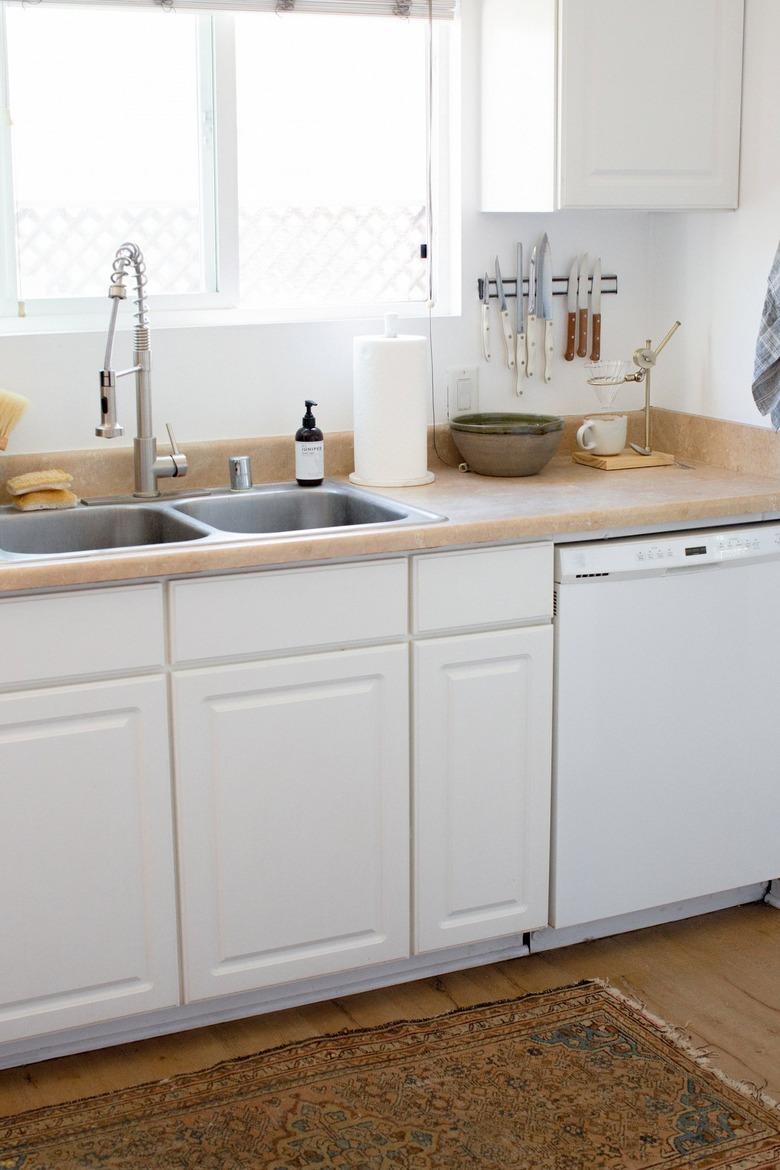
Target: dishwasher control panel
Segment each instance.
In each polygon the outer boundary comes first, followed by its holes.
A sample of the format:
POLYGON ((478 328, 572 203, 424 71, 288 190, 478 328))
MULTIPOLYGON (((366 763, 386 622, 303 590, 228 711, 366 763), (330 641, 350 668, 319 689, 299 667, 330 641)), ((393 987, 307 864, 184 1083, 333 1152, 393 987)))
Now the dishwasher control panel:
POLYGON ((691 568, 695 566, 780 556, 780 523, 768 522, 729 529, 710 529, 697 531, 569 544, 557 547, 555 558, 555 578, 558 583, 651 572, 662 573, 691 568))

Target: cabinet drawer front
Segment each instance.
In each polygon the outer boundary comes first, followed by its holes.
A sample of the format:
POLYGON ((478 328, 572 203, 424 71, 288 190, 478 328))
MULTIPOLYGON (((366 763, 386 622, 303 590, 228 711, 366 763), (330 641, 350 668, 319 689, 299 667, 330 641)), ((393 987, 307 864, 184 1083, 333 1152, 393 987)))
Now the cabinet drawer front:
POLYGON ((447 630, 550 619, 552 615, 553 581, 553 544, 535 544, 419 556, 413 562, 414 597, 413 606, 413 630, 418 634, 447 630))
POLYGON ((164 662, 164 642, 162 586, 150 584, 0 600, 0 687, 6 688, 45 680, 160 667, 164 662))
POLYGON ((174 675, 177 793, 186 999, 191 1001, 332 973, 409 955, 409 850, 408 653, 405 644, 186 671, 174 675))
POLYGON ((172 655, 175 662, 265 654, 321 646, 382 640, 403 636, 407 629, 407 588, 406 563, 402 559, 358 565, 354 564, 275 571, 234 577, 174 582, 171 587, 172 609, 172 655))

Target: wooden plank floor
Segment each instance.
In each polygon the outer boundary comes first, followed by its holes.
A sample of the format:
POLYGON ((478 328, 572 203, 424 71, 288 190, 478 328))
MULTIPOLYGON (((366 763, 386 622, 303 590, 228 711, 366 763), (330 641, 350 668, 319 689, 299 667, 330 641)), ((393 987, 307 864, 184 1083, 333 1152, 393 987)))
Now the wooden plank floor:
POLYGON ((233 1057, 253 1053, 276 1045, 352 1027, 371 1026, 396 1019, 431 1015, 462 1006, 549 988, 591 977, 607 978, 614 986, 643 1001, 650 1011, 687 1030, 695 1042, 710 1049, 717 1064, 733 1076, 757 1083, 780 1100, 780 912, 759 904, 494 965, 230 1023, 0 1072, 0 1116, 190 1071, 233 1057))

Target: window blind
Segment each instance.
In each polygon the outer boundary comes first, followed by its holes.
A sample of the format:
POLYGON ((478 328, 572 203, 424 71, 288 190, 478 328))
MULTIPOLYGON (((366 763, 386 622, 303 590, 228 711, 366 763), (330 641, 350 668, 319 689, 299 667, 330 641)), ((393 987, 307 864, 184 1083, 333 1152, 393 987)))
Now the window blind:
MULTIPOLYGON (((68 5, 81 7, 157 9, 161 11, 220 12, 292 12, 318 14, 399 16, 409 18, 453 19, 458 0, 64 0, 68 5)), ((63 0, 5 0, 8 3, 30 7, 64 6, 63 0)))

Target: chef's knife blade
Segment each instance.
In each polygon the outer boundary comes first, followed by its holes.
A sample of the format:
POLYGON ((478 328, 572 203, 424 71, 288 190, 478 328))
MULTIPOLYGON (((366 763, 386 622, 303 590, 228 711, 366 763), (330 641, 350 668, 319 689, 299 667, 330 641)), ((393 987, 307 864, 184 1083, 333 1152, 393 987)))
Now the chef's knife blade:
POLYGON ((529 378, 534 375, 536 343, 537 283, 536 279, 537 259, 537 248, 534 244, 529 264, 529 286, 527 324, 527 359, 526 373, 529 378))
POLYGON ((579 342, 576 354, 580 357, 587 357, 588 327, 588 303, 589 281, 588 273, 589 259, 589 254, 585 253, 581 259, 579 267, 578 284, 579 332, 579 342))
POLYGON ((592 299, 591 303, 592 321, 592 339, 591 360, 595 362, 600 361, 601 339, 601 294, 602 272, 601 260, 599 256, 594 264, 592 286, 592 299))
POLYGON ((577 307, 578 275, 578 262, 576 257, 569 273, 567 292, 567 340, 565 354, 565 361, 573 361, 575 355, 576 339, 577 307))
POLYGON ((526 370, 526 340, 524 320, 523 279, 523 245, 519 242, 516 246, 516 392, 519 397, 523 394, 523 385, 522 380, 526 370))
POLYGON ((541 315, 544 320, 545 382, 550 383, 552 376, 553 342, 553 282, 551 252, 548 236, 545 234, 542 241, 541 249, 539 282, 541 290, 541 315))
POLYGON ((484 275, 483 288, 483 293, 481 305, 482 327, 482 350, 483 356, 486 361, 490 361, 491 357, 490 344, 490 334, 489 311, 490 291, 489 278, 487 270, 484 275))
POLYGON ((495 265, 496 283, 499 301, 499 308, 506 347, 507 364, 510 369, 515 369, 515 348, 514 333, 512 328, 508 306, 503 285, 498 257, 495 258, 495 265))

